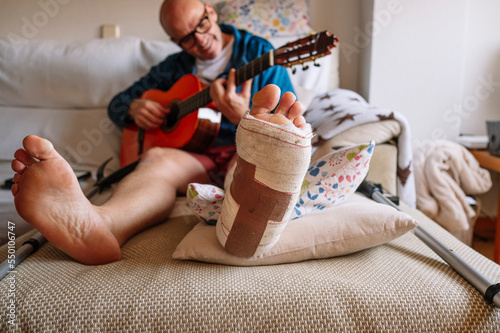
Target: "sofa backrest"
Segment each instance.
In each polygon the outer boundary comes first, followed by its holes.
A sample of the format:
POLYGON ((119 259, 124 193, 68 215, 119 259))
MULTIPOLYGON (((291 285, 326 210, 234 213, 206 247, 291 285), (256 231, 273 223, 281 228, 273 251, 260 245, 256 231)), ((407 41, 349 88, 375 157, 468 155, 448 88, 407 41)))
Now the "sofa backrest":
POLYGON ((113 95, 127 87, 148 71, 150 67, 161 61, 167 55, 180 49, 174 43, 147 41, 132 37, 112 39, 98 39, 84 42, 48 41, 0 41, 0 105, 20 106, 55 107, 80 107, 85 108, 106 107, 113 95))
MULTIPOLYGON (((131 85, 151 68, 170 54, 179 51, 179 47, 171 42, 147 41, 133 37, 111 39, 99 39, 88 41, 76 41, 72 42, 47 40, 21 41, 12 41, 0 40, 0 105, 10 106, 98 108, 106 106, 115 94, 131 85)), ((319 60, 323 67, 315 67, 310 64, 310 69, 303 71, 299 68, 295 75, 290 74, 293 84, 300 96, 304 88, 315 93, 326 91, 338 84, 338 72, 336 56, 332 55, 319 60)), ((271 38, 271 43, 277 47, 289 42, 291 38, 271 38)))

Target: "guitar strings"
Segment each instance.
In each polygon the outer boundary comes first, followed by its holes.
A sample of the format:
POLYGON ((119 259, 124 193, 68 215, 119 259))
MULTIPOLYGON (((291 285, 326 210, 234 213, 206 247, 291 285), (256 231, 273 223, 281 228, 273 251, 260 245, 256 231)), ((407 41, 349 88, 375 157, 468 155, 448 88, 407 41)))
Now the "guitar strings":
MULTIPOLYGON (((258 58, 251 61, 245 65, 236 70, 236 85, 238 86, 242 83, 258 74, 262 72, 266 69, 270 67, 270 54, 269 52, 258 58)), ((179 119, 183 117, 202 106, 207 104, 211 102, 210 92, 208 87, 202 90, 198 93, 186 99, 178 104, 178 114, 177 118, 179 119)))

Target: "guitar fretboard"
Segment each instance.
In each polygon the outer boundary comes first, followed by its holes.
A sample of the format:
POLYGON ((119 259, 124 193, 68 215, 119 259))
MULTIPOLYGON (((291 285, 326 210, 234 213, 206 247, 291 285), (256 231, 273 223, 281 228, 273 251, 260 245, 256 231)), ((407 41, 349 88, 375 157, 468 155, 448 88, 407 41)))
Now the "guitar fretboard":
MULTIPOLYGON (((235 77, 237 86, 261 73, 265 70, 273 66, 274 66, 274 52, 273 50, 253 60, 236 70, 235 77)), ((211 88, 207 87, 176 105, 178 106, 177 120, 178 120, 199 108, 206 105, 212 101, 209 90, 211 88)))

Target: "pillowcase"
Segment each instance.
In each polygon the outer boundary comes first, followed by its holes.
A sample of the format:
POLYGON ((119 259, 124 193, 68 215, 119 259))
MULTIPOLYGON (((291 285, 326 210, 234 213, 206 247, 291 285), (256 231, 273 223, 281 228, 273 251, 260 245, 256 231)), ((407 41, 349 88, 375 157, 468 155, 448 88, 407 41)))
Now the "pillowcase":
POLYGON ((252 266, 287 263, 345 255, 385 243, 402 235, 418 225, 412 217, 389 206, 377 203, 361 195, 356 194, 338 206, 314 212, 289 222, 276 245, 269 251, 258 258, 243 258, 234 256, 225 251, 217 239, 215 226, 208 225, 202 221, 193 228, 178 245, 173 255, 173 259, 193 260, 219 264, 242 266, 252 266))
POLYGON ((310 0, 301 0, 297 1, 289 0, 234 0, 225 2, 211 1, 218 14, 220 23, 232 24, 240 29, 244 29, 254 34, 265 38, 274 37, 297 36, 305 36, 314 31, 310 24, 308 5, 310 0))
POLYGON ((20 147, 23 139, 26 135, 33 134, 46 138, 51 141, 56 149, 70 164, 75 169, 93 170, 109 158, 113 158, 106 168, 106 174, 119 169, 119 157, 121 138, 121 130, 109 119, 106 109, 102 108, 91 109, 69 108, 36 108, 8 107, 0 106, 0 132, 3 136, 2 143, 0 147, 0 159, 10 161, 16 149, 20 147))
POLYGON ((168 55, 179 51, 179 47, 173 42, 146 41, 135 37, 99 39, 87 41, 62 41, 52 40, 10 41, 0 40, 0 55, 0 105, 17 106, 83 108, 93 108, 106 107, 115 94, 125 89, 145 74, 168 55))

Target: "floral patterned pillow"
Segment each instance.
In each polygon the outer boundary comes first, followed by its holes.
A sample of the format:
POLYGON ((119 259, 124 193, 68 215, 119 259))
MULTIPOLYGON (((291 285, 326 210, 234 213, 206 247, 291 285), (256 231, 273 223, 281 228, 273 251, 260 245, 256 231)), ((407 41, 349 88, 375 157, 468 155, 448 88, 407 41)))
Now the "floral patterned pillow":
POLYGON ((368 173, 370 162, 376 142, 372 141, 368 144, 362 144, 334 151, 324 156, 311 164, 308 170, 303 183, 299 199, 290 218, 296 219, 316 211, 331 207, 349 198, 356 190, 368 173))
POLYGON ((310 0, 236 0, 219 2, 212 0, 211 2, 218 14, 220 23, 232 24, 240 29, 244 29, 256 35, 266 38, 274 37, 305 36, 313 32, 313 30, 310 24, 308 6, 310 0))

